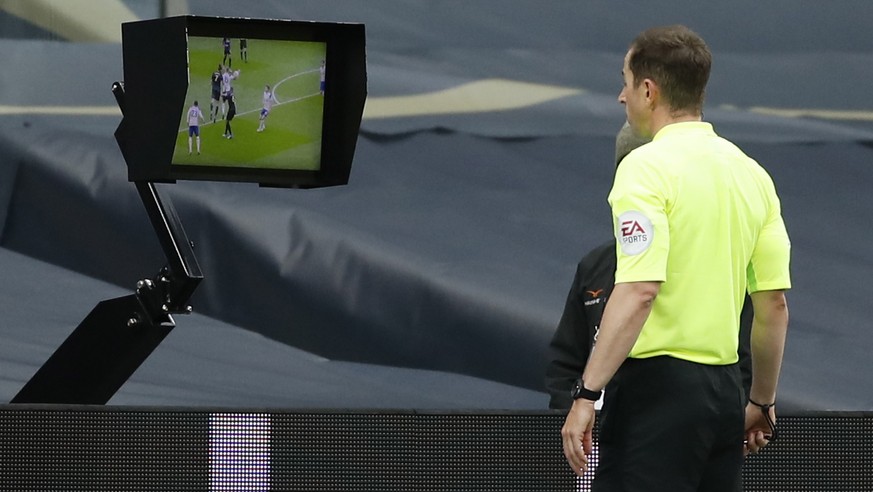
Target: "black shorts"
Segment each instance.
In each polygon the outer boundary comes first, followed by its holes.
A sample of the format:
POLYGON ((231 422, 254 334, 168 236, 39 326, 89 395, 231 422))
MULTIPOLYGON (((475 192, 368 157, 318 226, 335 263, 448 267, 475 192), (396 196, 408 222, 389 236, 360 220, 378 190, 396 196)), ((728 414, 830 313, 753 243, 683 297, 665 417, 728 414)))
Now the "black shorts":
POLYGON ((626 359, 606 389, 604 405, 600 415, 599 462, 591 492, 623 491, 668 492, 739 492, 741 488, 741 469, 743 461, 745 398, 738 365, 713 366, 663 356, 646 359, 626 359))

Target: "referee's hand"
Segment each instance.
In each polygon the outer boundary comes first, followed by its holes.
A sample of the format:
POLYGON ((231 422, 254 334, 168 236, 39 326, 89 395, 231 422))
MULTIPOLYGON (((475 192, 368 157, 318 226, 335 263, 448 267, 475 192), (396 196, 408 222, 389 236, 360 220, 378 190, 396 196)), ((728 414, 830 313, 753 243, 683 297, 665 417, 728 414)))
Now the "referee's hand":
POLYGON ((592 451, 592 435, 595 418, 595 402, 582 398, 575 400, 566 418, 565 423, 561 431, 564 454, 570 466, 577 475, 582 476, 588 469, 589 462, 588 456, 592 451))
MULTIPOLYGON (((755 454, 765 447, 770 441, 774 431, 768 422, 760 407, 754 405, 750 403, 746 406, 745 423, 745 432, 744 455, 755 454)), ((772 422, 775 424, 776 419, 775 408, 770 406, 767 411, 772 422)))

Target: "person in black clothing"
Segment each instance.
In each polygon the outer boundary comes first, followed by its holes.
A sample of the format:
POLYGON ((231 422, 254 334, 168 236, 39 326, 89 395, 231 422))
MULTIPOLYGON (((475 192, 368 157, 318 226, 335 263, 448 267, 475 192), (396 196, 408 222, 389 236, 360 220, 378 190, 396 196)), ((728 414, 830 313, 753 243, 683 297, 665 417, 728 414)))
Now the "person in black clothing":
POLYGON ((226 116, 226 120, 224 137, 228 139, 233 139, 233 134, 231 124, 236 112, 235 99, 232 88, 228 93, 226 99, 229 105, 228 110, 226 116))
POLYGON ((592 250, 578 263, 574 279, 567 297, 563 313, 549 346, 549 362, 546 372, 546 387, 550 395, 549 407, 553 409, 569 409, 572 404, 570 392, 575 380, 581 375, 596 337, 603 310, 614 285, 615 261, 615 241, 609 241, 592 250))
MULTIPOLYGON (((591 349, 595 343, 603 311, 614 286, 614 276, 616 267, 615 244, 614 238, 595 248, 585 255, 578 264, 574 279, 567 297, 564 310, 549 347, 549 362, 546 370, 545 385, 550 396, 549 409, 569 409, 573 402, 570 393, 575 380, 579 378, 585 368, 591 349)), ((743 386, 747 396, 751 385, 750 335, 753 314, 749 297, 747 296, 741 312, 739 355, 743 386)), ((633 135, 626 123, 616 138, 616 166, 632 150, 647 142, 633 135)))

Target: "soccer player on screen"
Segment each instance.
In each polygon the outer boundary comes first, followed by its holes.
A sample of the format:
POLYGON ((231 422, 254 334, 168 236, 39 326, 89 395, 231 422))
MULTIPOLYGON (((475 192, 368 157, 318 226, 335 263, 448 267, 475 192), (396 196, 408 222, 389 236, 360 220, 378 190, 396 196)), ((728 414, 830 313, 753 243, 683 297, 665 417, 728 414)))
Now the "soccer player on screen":
POLYGON ((200 122, 204 121, 204 117, 202 112, 198 105, 198 101, 195 100, 193 104, 189 109, 187 113, 187 117, 189 129, 188 144, 188 154, 192 154, 192 139, 196 136, 196 147, 198 156, 201 152, 200 127, 200 122))
POLYGON ((224 118, 226 114, 226 106, 229 94, 232 94, 233 89, 232 86, 232 81, 240 76, 240 70, 232 71, 230 67, 226 67, 222 76, 221 110, 224 118))
POLYGON ((222 42, 223 48, 223 52, 224 54, 222 64, 229 66, 232 64, 231 47, 231 42, 229 38, 225 37, 222 42))
POLYGON ((325 60, 321 60, 320 73, 320 94, 323 96, 325 92, 325 77, 326 73, 325 60))
POLYGON ((265 85, 265 89, 262 98, 262 108, 259 119, 259 126, 256 132, 260 132, 264 131, 266 123, 266 119, 270 112, 274 104, 278 104, 278 102, 273 91, 269 85, 265 85))
POLYGON ((231 122, 235 116, 236 112, 236 108, 234 96, 232 88, 229 92, 226 97, 229 106, 228 111, 226 115, 226 121, 224 137, 228 139, 233 139, 233 134, 231 126, 231 122))
POLYGON ((220 101, 221 97, 222 71, 222 67, 219 63, 216 70, 212 73, 211 80, 211 91, 210 114, 213 124, 216 120, 221 105, 220 101))
POLYGON ((240 57, 246 64, 247 62, 247 39, 243 38, 242 37, 239 41, 240 53, 240 57))

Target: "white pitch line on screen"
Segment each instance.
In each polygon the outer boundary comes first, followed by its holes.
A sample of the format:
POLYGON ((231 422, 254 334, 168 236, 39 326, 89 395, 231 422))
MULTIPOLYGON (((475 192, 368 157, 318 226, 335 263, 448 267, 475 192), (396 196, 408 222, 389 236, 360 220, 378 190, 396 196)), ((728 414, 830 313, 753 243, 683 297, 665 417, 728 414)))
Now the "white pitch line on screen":
MULTIPOLYGON (((281 84, 289 80, 299 76, 315 72, 316 72, 320 69, 312 69, 291 75, 282 79, 273 86, 274 93, 281 84)), ((316 96, 321 94, 318 92, 285 101, 281 101, 275 106, 279 106, 296 102, 316 96)), ((260 111, 263 108, 258 108, 239 113, 235 116, 242 116, 260 111)), ((188 125, 180 128, 179 133, 188 132, 188 125)), ((213 124, 213 122, 208 119, 200 126, 205 126, 213 124)), ((216 120, 215 123, 216 124, 224 119, 220 120, 216 120)))
MULTIPOLYGON (((281 101, 275 106, 279 106, 296 102, 316 96, 321 94, 319 93, 314 93, 285 101, 281 101)), ((240 113, 237 113, 237 116, 245 115, 251 113, 258 112, 262 109, 260 108, 251 110, 240 113)))

